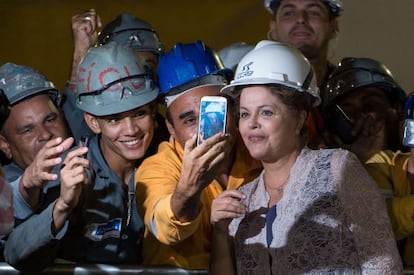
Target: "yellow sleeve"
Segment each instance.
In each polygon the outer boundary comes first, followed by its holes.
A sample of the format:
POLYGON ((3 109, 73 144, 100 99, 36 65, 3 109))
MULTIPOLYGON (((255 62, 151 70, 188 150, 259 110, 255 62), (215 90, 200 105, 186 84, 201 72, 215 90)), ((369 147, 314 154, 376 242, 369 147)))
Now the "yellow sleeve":
MULTIPOLYGON (((193 235, 200 225, 202 215, 198 215, 193 221, 189 222, 181 222, 175 218, 175 216, 171 209, 170 205, 171 197, 171 193, 158 201, 153 212, 153 216, 148 225, 150 230, 156 237, 159 241, 165 244, 175 244, 181 241, 186 239, 190 236, 193 235)), ((200 209, 200 213, 203 211, 200 209)))
POLYGON ((411 195, 410 188, 407 177, 407 170, 408 154, 399 152, 385 151, 380 151, 365 162, 365 166, 368 172, 374 179, 380 188, 381 192, 386 199, 387 209, 396 239, 402 239, 410 235, 414 234, 414 223, 413 219, 414 215, 414 195, 411 195))
POLYGON ((158 153, 146 159, 138 169, 135 176, 136 194, 137 207, 140 215, 144 218, 144 222, 146 226, 159 241, 165 244, 174 244, 186 238, 194 232, 200 223, 200 215, 194 220, 190 222, 182 223, 176 220, 170 206, 171 196, 180 178, 182 162, 180 152, 177 152, 171 140, 170 143, 164 142, 159 146, 158 153))
POLYGON ((396 239, 399 240, 407 237, 414 234, 414 224, 413 220, 414 212, 414 195, 409 195, 402 197, 395 197, 391 199, 387 199, 387 208, 393 228, 396 239))

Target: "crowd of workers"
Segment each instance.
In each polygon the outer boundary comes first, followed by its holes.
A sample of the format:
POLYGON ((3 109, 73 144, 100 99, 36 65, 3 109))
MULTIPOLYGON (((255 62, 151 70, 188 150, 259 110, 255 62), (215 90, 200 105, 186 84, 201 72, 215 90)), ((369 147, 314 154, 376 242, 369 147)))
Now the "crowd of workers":
POLYGON ((344 10, 339 0, 264 0, 264 6, 271 14, 267 38, 253 45, 237 42, 217 51, 200 40, 189 43, 176 43, 172 49, 165 50, 157 33, 148 22, 129 13, 122 13, 104 26, 96 10, 91 9, 72 17, 74 48, 71 73, 64 89, 60 90, 40 71, 24 64, 4 63, 0 67, 0 149, 4 156, 0 181, 0 234, 3 261, 21 271, 41 271, 61 259, 77 263, 97 263, 179 267, 191 270, 207 270, 213 274, 401 274, 404 267, 414 264, 414 148, 407 137, 414 133, 409 124, 414 118, 414 99, 401 88, 386 65, 370 57, 345 57, 336 65, 327 60, 329 45, 339 34, 339 18, 344 10), (201 99, 207 96, 225 97, 227 102, 226 130, 198 144, 197 135, 201 99))

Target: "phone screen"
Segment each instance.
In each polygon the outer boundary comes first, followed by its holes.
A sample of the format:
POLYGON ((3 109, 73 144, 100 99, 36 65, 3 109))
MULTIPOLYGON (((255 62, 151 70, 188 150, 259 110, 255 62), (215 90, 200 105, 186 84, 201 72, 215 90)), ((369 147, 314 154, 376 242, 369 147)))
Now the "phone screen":
POLYGON ((403 132, 403 145, 410 147, 414 147, 414 119, 405 119, 404 123, 403 132))
POLYGON ((220 132, 225 133, 226 125, 227 104, 227 100, 225 97, 217 96, 206 96, 201 98, 200 104, 199 119, 197 138, 197 145, 199 145, 209 138, 220 132))

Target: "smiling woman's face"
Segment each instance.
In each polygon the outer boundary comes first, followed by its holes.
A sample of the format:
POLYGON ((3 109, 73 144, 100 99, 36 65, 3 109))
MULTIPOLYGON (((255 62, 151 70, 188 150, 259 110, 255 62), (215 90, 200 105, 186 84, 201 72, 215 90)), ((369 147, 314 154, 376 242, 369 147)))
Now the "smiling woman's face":
POLYGON ((253 158, 266 162, 273 162, 283 155, 301 147, 302 141, 301 130, 304 124, 306 113, 305 111, 299 112, 289 107, 281 100, 276 91, 272 91, 270 87, 264 86, 249 86, 241 90, 240 101, 240 111, 239 130, 245 144, 253 158))

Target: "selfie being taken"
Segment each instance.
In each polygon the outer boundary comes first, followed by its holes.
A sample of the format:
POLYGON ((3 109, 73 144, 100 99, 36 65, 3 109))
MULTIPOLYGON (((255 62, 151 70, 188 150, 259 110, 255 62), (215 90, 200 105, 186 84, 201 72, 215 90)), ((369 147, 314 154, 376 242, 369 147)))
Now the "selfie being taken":
POLYGON ((412 274, 414 269, 414 79, 410 73, 414 56, 410 19, 414 10, 413 1, 280 0, 178 1, 165 3, 158 1, 23 1, 2 0, 0 4, 2 37, 0 68, 0 274, 260 274, 412 274))

